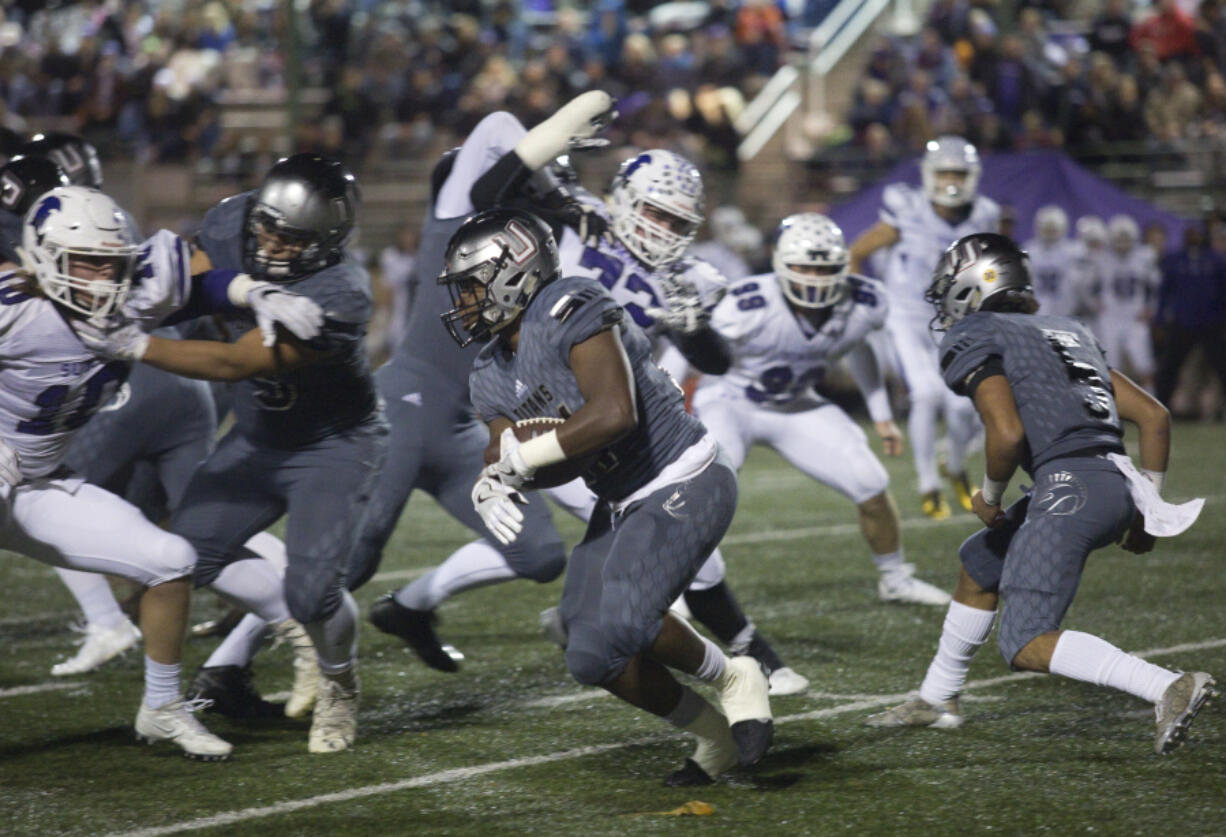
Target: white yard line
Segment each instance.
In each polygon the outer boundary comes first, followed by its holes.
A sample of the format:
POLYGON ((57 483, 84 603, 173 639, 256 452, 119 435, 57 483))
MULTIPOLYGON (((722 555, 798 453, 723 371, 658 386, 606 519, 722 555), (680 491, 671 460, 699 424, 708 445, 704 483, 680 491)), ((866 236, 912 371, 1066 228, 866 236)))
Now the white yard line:
POLYGON ((75 688, 85 685, 82 681, 57 681, 44 683, 0 689, 0 699, 75 688))
MULTIPOLYGON (((332 803, 398 792, 404 790, 458 782, 491 773, 564 761, 667 740, 667 733, 623 742, 577 748, 546 754, 447 770, 399 781, 366 786, 262 806, 232 811, 174 824, 113 833, 108 837, 153 837, 228 825, 240 822, 284 814, 332 803)), ((776 723, 781 724, 820 719, 898 702, 907 698, 907 692, 890 695, 874 695, 835 706, 777 718, 776 723)), ((1226 637, 1137 652, 1145 658, 1226 646, 1226 637)), ((1036 673, 1021 672, 967 683, 964 692, 1040 677, 1036 673)), ((587 694, 564 696, 576 700, 587 694)))

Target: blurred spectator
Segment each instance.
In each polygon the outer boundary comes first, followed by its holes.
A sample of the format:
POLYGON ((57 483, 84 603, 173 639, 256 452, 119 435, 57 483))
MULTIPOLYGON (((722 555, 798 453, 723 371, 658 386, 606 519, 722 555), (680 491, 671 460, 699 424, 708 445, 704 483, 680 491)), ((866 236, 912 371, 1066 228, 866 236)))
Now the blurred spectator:
POLYGON ((1226 393, 1226 256, 1210 247, 1203 228, 1190 226, 1185 234, 1184 244, 1164 257, 1161 263, 1163 278, 1159 293, 1155 327, 1161 338, 1162 347, 1156 379, 1156 394, 1160 401, 1169 406, 1179 379, 1179 374, 1190 353, 1198 346, 1203 350, 1206 362, 1215 373, 1226 393))
POLYGON ((1088 39, 1091 50, 1108 55, 1117 62, 1123 62, 1132 50, 1129 37, 1132 26, 1132 20, 1128 13, 1125 0, 1107 0, 1104 6, 1091 23, 1088 39))
POLYGON ((1141 43, 1150 42, 1158 58, 1162 61, 1177 57, 1196 55, 1199 51, 1196 34, 1196 25, 1192 18, 1180 8, 1176 0, 1157 0, 1152 14, 1133 25, 1128 39, 1134 49, 1139 49, 1141 43))
POLYGON ((749 72, 767 76, 773 75, 779 65, 780 52, 786 45, 787 39, 782 11, 770 0, 744 0, 736 15, 735 24, 736 41, 740 46, 749 72))
POLYGON ((1144 109, 1146 125, 1153 136, 1163 142, 1174 143, 1184 138, 1188 127, 1193 124, 1201 103, 1201 95, 1194 85, 1188 81, 1182 66, 1175 61, 1164 66, 1161 84, 1152 90, 1146 99, 1144 109))
POLYGON ((386 247, 380 252, 379 263, 380 269, 379 296, 380 308, 390 312, 387 327, 387 354, 392 353, 402 340, 407 325, 410 302, 410 281, 416 261, 418 245, 418 221, 415 219, 401 227, 393 244, 386 247))

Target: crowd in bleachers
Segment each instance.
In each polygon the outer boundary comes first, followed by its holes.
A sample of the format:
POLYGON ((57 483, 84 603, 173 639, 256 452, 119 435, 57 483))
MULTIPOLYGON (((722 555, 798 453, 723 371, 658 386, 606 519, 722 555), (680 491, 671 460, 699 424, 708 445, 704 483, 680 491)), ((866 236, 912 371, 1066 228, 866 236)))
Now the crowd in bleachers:
POLYGON ((219 107, 236 97, 269 94, 270 101, 292 86, 294 67, 302 88, 322 91, 318 119, 304 119, 293 144, 299 149, 330 152, 357 165, 373 156, 405 154, 430 144, 440 130, 461 138, 485 113, 506 108, 530 125, 578 92, 599 86, 618 97, 622 114, 617 130, 640 147, 665 144, 683 148, 716 168, 736 166, 733 120, 746 99, 777 68, 786 39, 784 16, 771 0, 714 0, 700 9, 662 15, 653 3, 614 0, 562 5, 543 0, 391 0, 311 0, 296 29, 300 63, 291 60, 283 2, 225 0, 100 0, 47 4, 20 0, 0 13, 0 124, 18 131, 47 124, 82 133, 106 155, 136 155, 149 161, 174 162, 252 152, 253 138, 226 128, 219 107))
POLYGON ((935 0, 919 33, 907 39, 886 38, 877 43, 858 87, 849 120, 856 142, 879 154, 905 156, 919 151, 931 136, 947 133, 965 136, 984 151, 1061 147, 1082 149, 1106 142, 1133 141, 1170 149, 1192 140, 1226 140, 1226 9, 1219 0, 1159 0, 1152 6, 1130 6, 1127 0, 1081 3, 1064 0, 1025 0, 1005 14, 1005 5, 983 0, 935 0))

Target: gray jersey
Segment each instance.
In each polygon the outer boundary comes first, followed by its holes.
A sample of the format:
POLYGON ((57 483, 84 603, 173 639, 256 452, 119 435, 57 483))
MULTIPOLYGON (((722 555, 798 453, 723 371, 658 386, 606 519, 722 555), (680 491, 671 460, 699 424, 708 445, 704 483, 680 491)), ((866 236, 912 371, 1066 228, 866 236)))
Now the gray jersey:
POLYGON ((1022 466, 1030 473, 1048 461, 1088 449, 1111 448, 1122 451, 1122 434, 1107 363, 1092 334, 1084 325, 1067 317, 979 312, 964 318, 947 333, 939 348, 942 373, 947 384, 958 394, 968 394, 986 372, 1000 372, 1008 379, 1025 431, 1029 451, 1022 466))
MULTIPOLYGON (((339 263, 281 285, 313 300, 327 313, 323 333, 307 345, 313 350, 330 353, 320 361, 283 374, 252 378, 239 382, 234 389, 234 410, 238 429, 255 442, 279 448, 301 447, 375 417, 380 410, 365 350, 364 341, 373 305, 369 274, 346 255, 339 263)), ((250 192, 227 199, 207 213, 197 240, 216 268, 244 271, 243 229, 250 192)), ((234 316, 231 329, 238 337, 256 325, 253 317, 245 311, 234 316)))
POLYGON ((569 363, 570 348, 605 330, 620 325, 620 337, 633 371, 639 421, 633 431, 597 453, 584 478, 591 490, 604 500, 617 502, 644 486, 707 433, 699 421, 685 412, 681 390, 652 360, 651 345, 643 331, 624 316, 623 309, 598 282, 580 277, 570 277, 549 283, 535 295, 522 315, 517 353, 512 354, 502 339, 495 339, 480 351, 470 378, 472 400, 482 418, 488 422, 500 416, 516 421, 533 417, 569 417, 585 403, 569 363))
POLYGON ((20 258, 16 251, 22 240, 23 218, 11 212, 0 210, 0 262, 10 262, 14 264, 20 264, 20 258))

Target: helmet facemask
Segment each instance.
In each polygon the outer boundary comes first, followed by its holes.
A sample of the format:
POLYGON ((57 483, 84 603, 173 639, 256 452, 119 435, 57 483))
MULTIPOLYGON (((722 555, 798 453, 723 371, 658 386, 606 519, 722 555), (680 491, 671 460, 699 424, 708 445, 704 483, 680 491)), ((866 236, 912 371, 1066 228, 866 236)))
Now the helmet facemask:
MULTIPOLYGON (((447 286, 452 302, 452 309, 443 315, 443 321, 452 337, 462 348, 474 342, 488 342, 494 334, 510 323, 513 317, 508 317, 507 312, 498 306, 495 296, 490 293, 490 285, 495 277, 503 270, 510 257, 510 249, 504 245, 501 255, 493 260, 487 261, 459 273, 441 275, 438 282, 447 286)), ((516 277, 517 282, 522 281, 523 273, 516 277)))
POLYGON ((654 268, 664 267, 679 260, 693 241, 702 222, 701 216, 682 215, 675 209, 666 207, 644 199, 637 199, 626 211, 614 213, 613 232, 631 252, 645 263, 654 268), (674 225, 681 228, 679 232, 674 230, 674 225), (669 220, 660 217, 669 215, 669 220))
POLYGON ((773 237, 772 268, 786 298, 796 306, 811 309, 827 308, 840 302, 846 295, 850 258, 841 229, 826 216, 815 213, 802 213, 783 219, 773 237))
POLYGON ((250 212, 247 220, 246 241, 249 262, 254 268, 252 272, 262 278, 274 281, 288 281, 318 269, 320 250, 318 238, 313 231, 296 229, 285 222, 284 218, 275 208, 257 204, 250 212))
POLYGON ((921 173, 924 190, 932 204, 949 208, 957 208, 970 204, 976 197, 982 169, 977 150, 974 146, 959 137, 942 137, 928 143, 921 165, 921 173))

